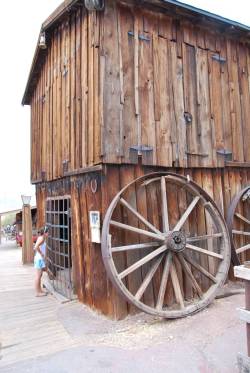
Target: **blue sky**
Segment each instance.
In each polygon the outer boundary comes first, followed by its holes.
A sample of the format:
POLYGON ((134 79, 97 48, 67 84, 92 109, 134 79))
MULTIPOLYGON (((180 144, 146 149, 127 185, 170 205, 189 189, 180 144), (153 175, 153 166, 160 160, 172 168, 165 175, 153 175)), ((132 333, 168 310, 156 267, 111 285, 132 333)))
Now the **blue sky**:
MULTIPOLYGON (((21 0, 14 0, 10 1, 4 1, 1 5, 1 15, 0 29, 1 37, 0 82, 1 121, 0 126, 0 170, 1 174, 0 183, 0 212, 21 207, 21 194, 25 194, 34 195, 34 188, 30 184, 30 141, 29 137, 30 119, 29 107, 21 107, 21 102, 40 29, 41 24, 62 1, 60 0, 45 0, 39 1, 21 0)), ((246 0, 231 1, 225 0, 195 0, 183 2, 194 6, 242 23, 250 26, 250 2, 246 0)), ((35 203, 34 197, 31 204, 35 203)))

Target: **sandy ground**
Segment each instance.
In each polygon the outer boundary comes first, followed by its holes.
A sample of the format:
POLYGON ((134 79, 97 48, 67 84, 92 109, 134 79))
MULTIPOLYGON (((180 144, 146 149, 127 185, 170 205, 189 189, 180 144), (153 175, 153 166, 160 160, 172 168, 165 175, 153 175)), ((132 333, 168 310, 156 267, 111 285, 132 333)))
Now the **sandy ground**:
POLYGON ((59 303, 52 295, 38 299, 34 297, 33 284, 33 267, 20 265, 21 251, 15 247, 14 243, 8 243, 0 246, 0 340, 2 345, 0 364, 0 373, 15 372, 21 373, 28 372, 36 373, 41 372, 51 373, 100 372, 110 373, 117 372, 174 372, 229 373, 238 372, 237 363, 237 352, 246 353, 245 324, 238 319, 236 308, 244 306, 244 294, 239 294, 232 296, 218 299, 205 310, 195 315, 183 319, 173 320, 165 320, 141 313, 118 322, 110 320, 75 301, 63 304, 59 303))

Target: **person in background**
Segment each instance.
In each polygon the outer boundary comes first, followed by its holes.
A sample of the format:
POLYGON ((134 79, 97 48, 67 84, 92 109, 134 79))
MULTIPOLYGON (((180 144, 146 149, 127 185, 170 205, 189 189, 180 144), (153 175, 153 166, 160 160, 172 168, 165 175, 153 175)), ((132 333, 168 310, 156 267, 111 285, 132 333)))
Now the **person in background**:
POLYGON ((44 296, 48 294, 42 290, 41 281, 43 272, 46 271, 46 239, 48 236, 48 227, 44 227, 38 230, 38 238, 34 247, 35 253, 34 262, 34 266, 36 270, 35 283, 35 293, 37 297, 44 296))

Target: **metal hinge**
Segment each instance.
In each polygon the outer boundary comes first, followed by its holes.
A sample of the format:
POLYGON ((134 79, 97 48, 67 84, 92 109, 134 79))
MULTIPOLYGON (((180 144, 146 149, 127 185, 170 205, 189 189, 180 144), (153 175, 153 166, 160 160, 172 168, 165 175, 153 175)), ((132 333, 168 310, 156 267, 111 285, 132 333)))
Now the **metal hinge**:
POLYGON ((186 151, 185 153, 188 155, 197 156, 204 157, 208 157, 208 154, 206 153, 202 153, 188 152, 186 151))
MULTIPOLYGON (((150 38, 142 34, 138 35, 138 38, 141 40, 145 41, 150 42, 150 38)), ((130 32, 129 30, 128 35, 134 37, 134 34, 131 30, 130 32)))
POLYGON ((217 153, 218 154, 224 156, 226 160, 230 161, 231 159, 232 161, 232 151, 225 149, 220 149, 216 151, 217 153))
POLYGON ((145 152, 149 152, 153 151, 153 147, 152 146, 140 145, 134 145, 136 146, 131 146, 130 149, 131 150, 137 151, 138 153, 141 152, 139 153, 145 152))
POLYGON ((217 61, 221 63, 225 63, 227 61, 226 58, 222 57, 219 55, 212 55, 212 59, 217 61))

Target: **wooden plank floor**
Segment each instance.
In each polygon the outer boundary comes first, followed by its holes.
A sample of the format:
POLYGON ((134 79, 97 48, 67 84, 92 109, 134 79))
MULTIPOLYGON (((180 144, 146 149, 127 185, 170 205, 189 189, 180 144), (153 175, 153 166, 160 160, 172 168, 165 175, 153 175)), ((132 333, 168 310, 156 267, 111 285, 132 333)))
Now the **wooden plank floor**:
POLYGON ((49 354, 74 346, 77 344, 67 332, 57 317, 57 312, 60 304, 51 294, 45 297, 37 298, 34 295, 33 282, 34 284, 34 268, 31 266, 23 266, 21 262, 21 249, 16 247, 15 241, 8 241, 0 244, 0 368, 19 361, 49 354))

